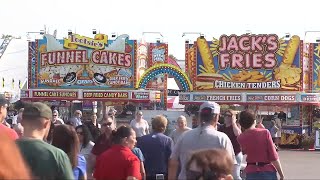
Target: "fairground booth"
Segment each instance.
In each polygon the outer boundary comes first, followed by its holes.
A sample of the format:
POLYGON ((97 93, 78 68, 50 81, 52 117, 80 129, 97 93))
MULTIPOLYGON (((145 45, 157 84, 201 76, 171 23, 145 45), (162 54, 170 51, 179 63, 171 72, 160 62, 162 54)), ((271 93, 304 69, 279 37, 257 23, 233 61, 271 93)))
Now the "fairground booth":
MULTIPOLYGON (((137 59, 138 55, 137 40, 130 40, 128 35, 121 35, 109 40, 107 35, 94 33, 94 38, 82 36, 77 34, 69 33, 67 38, 61 39, 57 39, 52 35, 45 33, 43 39, 39 39, 29 43, 28 88, 21 91, 21 101, 44 101, 54 108, 58 108, 63 119, 68 119, 75 110, 79 109, 83 111, 84 119, 88 119, 93 112, 99 115, 104 115, 111 105, 117 110, 118 115, 125 115, 134 111, 143 104, 147 104, 152 107, 156 105, 160 100, 160 91, 156 90, 149 90, 141 89, 137 84, 141 79, 138 78, 143 71, 139 69, 140 65, 137 59)), ((142 79, 142 84, 150 82, 149 75, 142 79)))
POLYGON ((186 111, 195 112, 200 104, 205 101, 214 101, 218 103, 222 106, 222 112, 230 108, 238 112, 246 109, 250 109, 256 112, 257 118, 262 118, 266 128, 270 128, 271 120, 278 116, 282 121, 281 136, 281 145, 287 145, 300 146, 301 142, 301 135, 312 131, 314 119, 314 112, 319 101, 319 94, 314 90, 320 87, 317 83, 320 62, 319 59, 319 51, 313 50, 309 44, 304 44, 300 37, 295 35, 291 36, 279 37, 274 34, 262 34, 258 35, 250 34, 245 34, 240 36, 234 35, 223 35, 218 39, 215 38, 207 39, 203 36, 198 37, 194 43, 186 43, 186 62, 187 76, 190 77, 193 89, 189 92, 183 92, 179 93, 179 99, 181 103, 186 105, 186 111))

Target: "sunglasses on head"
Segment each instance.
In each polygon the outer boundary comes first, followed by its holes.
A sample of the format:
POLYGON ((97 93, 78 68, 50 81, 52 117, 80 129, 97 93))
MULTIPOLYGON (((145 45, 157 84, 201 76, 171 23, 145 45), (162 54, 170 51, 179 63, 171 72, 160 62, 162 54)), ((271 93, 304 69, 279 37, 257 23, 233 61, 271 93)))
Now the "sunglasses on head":
POLYGON ((104 123, 101 125, 105 127, 106 126, 111 126, 112 124, 112 122, 107 122, 109 123, 104 123))

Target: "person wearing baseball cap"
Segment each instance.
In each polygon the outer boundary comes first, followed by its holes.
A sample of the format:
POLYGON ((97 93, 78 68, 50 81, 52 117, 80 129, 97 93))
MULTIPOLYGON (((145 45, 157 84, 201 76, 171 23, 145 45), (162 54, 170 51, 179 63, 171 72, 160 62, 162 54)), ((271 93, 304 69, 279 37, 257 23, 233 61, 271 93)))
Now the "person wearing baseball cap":
POLYGON ((181 166, 181 170, 179 174, 178 179, 187 179, 186 165, 190 157, 190 155, 193 151, 205 149, 220 148, 226 149, 233 159, 235 165, 236 163, 235 155, 234 153, 232 144, 228 136, 221 132, 217 131, 217 126, 219 118, 220 112, 220 107, 217 103, 210 101, 202 103, 199 109, 199 115, 200 125, 196 128, 188 131, 182 134, 178 140, 174 148, 170 158, 169 167, 169 174, 168 179, 176 179, 177 172, 179 164, 181 166))
POLYGON ((70 161, 67 154, 61 150, 43 141, 47 138, 50 129, 52 116, 52 111, 50 107, 43 103, 39 102, 33 102, 35 103, 26 104, 23 111, 21 123, 24 128, 24 134, 22 138, 17 140, 17 144, 26 162, 29 166, 34 176, 38 179, 74 179, 70 161))
POLYGON ((9 101, 6 99, 2 97, 0 97, 0 131, 2 131, 6 132, 6 133, 11 139, 15 140, 19 138, 18 134, 14 130, 10 128, 5 125, 4 126, 5 120, 5 119, 7 116, 7 109, 9 105, 9 101))

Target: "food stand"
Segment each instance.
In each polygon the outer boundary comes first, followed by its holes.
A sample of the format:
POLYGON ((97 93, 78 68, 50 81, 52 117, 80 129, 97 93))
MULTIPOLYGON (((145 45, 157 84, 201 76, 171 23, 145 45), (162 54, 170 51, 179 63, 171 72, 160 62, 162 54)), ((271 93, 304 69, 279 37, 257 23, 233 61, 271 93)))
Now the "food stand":
POLYGON ((311 126, 312 104, 319 102, 318 94, 310 93, 310 63, 308 53, 304 56, 304 49, 307 48, 300 39, 300 37, 295 35, 289 38, 285 37, 281 38, 274 34, 245 34, 240 36, 234 35, 222 35, 219 39, 213 38, 209 40, 202 36, 198 37, 194 43, 190 44, 185 44, 186 50, 186 67, 189 71, 186 72, 194 88, 189 92, 179 93, 180 104, 199 104, 205 101, 214 101, 218 103, 222 106, 222 111, 228 108, 232 108, 238 111, 249 109, 255 111, 258 118, 263 118, 268 123, 278 113, 285 114, 282 124, 281 132, 282 130, 281 144, 299 146, 301 142, 301 134, 310 132, 311 126))
POLYGON ((121 103, 121 107, 131 103, 148 103, 158 101, 158 97, 159 91, 143 90, 136 90, 135 85, 137 81, 137 62, 136 58, 137 44, 136 40, 130 40, 128 35, 124 34, 119 36, 113 40, 108 39, 108 36, 104 34, 95 34, 93 38, 83 36, 76 34, 69 34, 68 38, 58 39, 49 34, 45 34, 43 38, 29 43, 28 88, 21 90, 21 100, 26 101, 46 101, 49 105, 53 105, 59 107, 59 111, 64 112, 63 116, 70 117, 75 109, 88 110, 84 112, 84 116, 89 116, 93 111, 97 111, 98 104, 101 104, 103 110, 102 115, 106 112, 105 101, 110 105, 121 103))

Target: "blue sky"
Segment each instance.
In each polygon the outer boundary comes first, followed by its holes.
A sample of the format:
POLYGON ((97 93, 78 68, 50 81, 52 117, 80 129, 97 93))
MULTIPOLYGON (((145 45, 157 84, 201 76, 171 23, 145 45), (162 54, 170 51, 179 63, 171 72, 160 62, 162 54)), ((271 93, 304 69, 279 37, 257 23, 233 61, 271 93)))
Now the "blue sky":
MULTIPOLYGON (((314 0, 294 1, 282 0, 270 0, 266 1, 250 0, 225 0, 221 1, 189 0, 179 1, 175 0, 163 0, 159 1, 151 0, 89 0, 91 1, 75 0, 1 0, 0 5, 0 34, 8 34, 19 35, 24 37, 28 31, 38 31, 46 25, 50 33, 57 29, 59 38, 66 37, 68 29, 76 30, 76 33, 89 36, 94 28, 101 32, 109 35, 113 32, 119 34, 129 34, 132 40, 141 38, 143 32, 161 32, 163 38, 156 34, 145 34, 144 38, 150 42, 154 41, 158 38, 165 42, 169 42, 169 53, 174 55, 180 59, 184 59, 184 43, 185 39, 195 40, 198 35, 191 35, 182 37, 183 32, 199 32, 204 34, 209 41, 213 36, 217 38, 223 34, 242 34, 249 30, 253 33, 257 34, 262 33, 275 33, 281 36, 288 32, 304 37, 305 31, 315 31, 320 30, 319 15, 320 1, 314 0)), ((309 33, 307 38, 313 41, 316 37, 320 37, 320 33, 309 33)))

